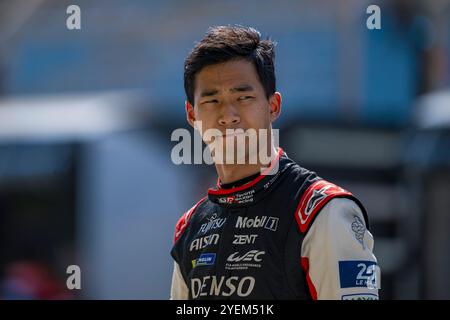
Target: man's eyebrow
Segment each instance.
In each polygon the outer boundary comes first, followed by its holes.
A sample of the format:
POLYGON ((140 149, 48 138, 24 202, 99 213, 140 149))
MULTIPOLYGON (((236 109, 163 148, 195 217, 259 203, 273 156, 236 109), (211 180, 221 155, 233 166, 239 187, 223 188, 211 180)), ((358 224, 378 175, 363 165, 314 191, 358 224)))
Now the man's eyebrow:
POLYGON ((216 89, 211 89, 209 90, 208 89, 204 90, 201 94, 201 97, 204 97, 216 95, 218 92, 218 90, 216 89))
MULTIPOLYGON (((229 91, 234 92, 244 92, 253 91, 253 87, 250 85, 244 84, 230 89, 229 91)), ((200 96, 203 97, 213 96, 217 94, 218 94, 219 91, 216 89, 207 89, 203 91, 200 96)))
POLYGON ((237 87, 231 88, 230 91, 233 92, 244 92, 253 91, 253 87, 250 85, 244 84, 246 85, 241 85, 237 87))

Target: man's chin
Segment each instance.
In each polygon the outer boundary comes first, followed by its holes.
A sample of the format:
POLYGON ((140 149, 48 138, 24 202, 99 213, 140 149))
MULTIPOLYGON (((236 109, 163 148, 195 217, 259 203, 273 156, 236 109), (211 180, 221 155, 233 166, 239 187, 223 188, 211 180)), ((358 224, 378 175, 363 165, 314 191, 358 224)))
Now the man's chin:
POLYGON ((216 149, 212 152, 212 158, 216 164, 241 165, 253 165, 260 164, 265 165, 267 161, 261 161, 260 157, 260 153, 256 150, 249 150, 249 147, 242 150, 236 149, 231 152, 227 153, 226 149, 221 151, 221 152, 216 149))
POLYGON ((253 165, 260 164, 264 166, 269 165, 271 160, 274 156, 270 148, 271 144, 268 144, 264 139, 263 142, 257 140, 250 143, 249 138, 238 135, 230 135, 215 137, 211 142, 207 144, 211 154, 212 158, 216 164, 243 165, 253 165))

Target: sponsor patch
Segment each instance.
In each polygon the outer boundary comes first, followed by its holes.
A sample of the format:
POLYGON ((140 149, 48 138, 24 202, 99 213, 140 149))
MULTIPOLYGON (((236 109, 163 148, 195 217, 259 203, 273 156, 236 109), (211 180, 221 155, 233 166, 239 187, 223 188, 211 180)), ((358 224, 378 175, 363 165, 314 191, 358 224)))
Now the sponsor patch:
POLYGON ((230 255, 227 259, 228 262, 233 262, 250 261, 261 262, 262 260, 261 256, 265 254, 265 251, 251 250, 243 254, 239 254, 239 252, 236 252, 230 255))
POLYGON ((216 254, 214 253, 205 253, 198 256, 200 257, 196 259, 191 261, 193 266, 193 268, 200 266, 213 265, 215 262, 216 254))
POLYGON ((372 289, 378 288, 377 283, 377 274, 376 270, 377 266, 375 262, 371 261, 339 261, 339 268, 340 284, 341 288, 345 288, 362 287, 372 289))
POLYGON ((203 249, 210 245, 215 245, 218 243, 220 236, 219 234, 212 234, 206 236, 194 239, 191 243, 188 251, 199 250, 203 249))
POLYGON ((225 266, 225 270, 246 270, 249 268, 260 268, 261 266, 260 262, 262 262, 265 251, 251 250, 243 254, 235 252, 228 257, 225 266))
POLYGON ((238 228, 259 228, 263 227, 264 228, 272 231, 276 231, 278 226, 279 218, 277 217, 266 216, 244 217, 239 216, 237 219, 235 227, 238 228))
POLYGON ((254 198, 255 190, 251 190, 244 192, 235 194, 230 196, 226 196, 218 198, 219 203, 230 204, 241 204, 250 203, 254 201, 254 198))
POLYGON ((352 294, 344 295, 340 298, 343 300, 379 300, 378 295, 374 294, 363 293, 359 294, 352 294))
POLYGON ((215 213, 208 218, 208 222, 202 224, 198 233, 200 234, 204 234, 211 230, 215 230, 221 228, 224 224, 226 222, 226 218, 219 218, 217 213, 215 213))
POLYGON ((243 297, 248 297, 253 291, 256 281, 254 277, 248 276, 242 278, 237 276, 226 277, 224 276, 218 277, 213 275, 209 275, 202 278, 191 278, 191 293, 193 299, 205 296, 211 296, 228 297, 232 296, 243 297))
POLYGON ((244 234, 240 234, 238 235, 234 235, 234 239, 232 243, 232 244, 237 245, 254 244, 256 239, 259 236, 256 234, 250 234, 252 235, 244 234))

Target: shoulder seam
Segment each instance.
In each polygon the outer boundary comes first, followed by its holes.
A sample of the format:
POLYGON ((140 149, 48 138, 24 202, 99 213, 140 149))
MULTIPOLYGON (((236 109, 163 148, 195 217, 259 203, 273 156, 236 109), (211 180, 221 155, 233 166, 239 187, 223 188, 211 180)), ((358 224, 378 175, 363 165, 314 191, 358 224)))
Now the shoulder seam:
POLYGON ((179 239, 189 223, 190 220, 193 214, 196 210, 198 206, 206 200, 207 196, 205 196, 192 207, 182 215, 180 219, 178 221, 175 228, 174 243, 179 239))
POLYGON ((311 184, 305 191, 301 197, 295 213, 295 218, 301 232, 305 234, 313 220, 323 207, 326 204, 332 199, 336 197, 347 197, 354 198, 352 193, 332 183, 322 179, 320 179, 311 184))

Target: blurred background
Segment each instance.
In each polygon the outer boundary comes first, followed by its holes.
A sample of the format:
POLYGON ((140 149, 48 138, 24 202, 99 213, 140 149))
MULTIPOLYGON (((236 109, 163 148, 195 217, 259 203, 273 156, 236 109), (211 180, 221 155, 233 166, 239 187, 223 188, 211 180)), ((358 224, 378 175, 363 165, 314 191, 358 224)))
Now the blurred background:
POLYGON ((280 145, 301 165, 350 190, 362 200, 368 210, 375 239, 375 253, 382 271, 381 299, 450 299, 450 0, 393 0, 223 1, 75 0, 1 0, 0 5, 0 299, 168 299, 172 268, 170 251, 175 223, 181 215, 203 196, 216 179, 214 167, 205 165, 176 165, 171 162, 171 132, 178 128, 187 128, 184 112, 183 59, 211 25, 241 24, 255 27, 278 43, 276 54, 277 89, 283 94, 283 113, 275 125, 280 131, 280 145), (66 290, 67 266, 75 264, 81 267, 81 290, 66 290), (68 30, 66 9, 71 3, 81 7, 81 30, 68 30), (373 3, 381 8, 381 30, 368 30, 366 8, 373 3))

